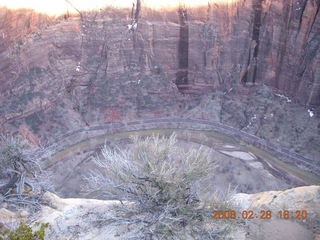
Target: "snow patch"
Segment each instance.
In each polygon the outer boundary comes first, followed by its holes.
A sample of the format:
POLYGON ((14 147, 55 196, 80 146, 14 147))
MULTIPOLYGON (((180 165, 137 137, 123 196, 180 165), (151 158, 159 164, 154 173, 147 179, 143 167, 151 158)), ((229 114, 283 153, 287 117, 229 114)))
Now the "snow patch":
POLYGON ((226 95, 226 94, 231 92, 233 89, 234 88, 230 88, 230 89, 224 92, 224 95, 226 95))
POLYGON ((227 155, 247 161, 252 161, 256 159, 255 155, 250 152, 233 151, 218 151, 220 152, 227 155))
POLYGON ((76 68, 76 71, 79 72, 80 70, 80 62, 79 62, 76 68))
POLYGON ((249 162, 249 165, 254 168, 256 169, 260 169, 263 170, 264 169, 262 163, 258 162, 249 162))
POLYGON ((314 116, 314 112, 312 110, 308 109, 309 116, 312 117, 314 116))
POLYGON ((274 94, 277 96, 281 98, 287 99, 285 100, 289 103, 293 101, 292 100, 286 96, 281 94, 274 94))
POLYGON ((132 24, 127 25, 129 31, 130 30, 136 30, 137 28, 137 23, 135 22, 132 24))
POLYGON ((125 82, 127 84, 132 83, 136 84, 140 84, 141 82, 141 80, 139 79, 137 80, 133 80, 125 82))
POLYGON ((253 122, 257 119, 257 117, 255 113, 251 119, 250 118, 249 124, 245 127, 247 128, 251 126, 252 126, 253 122))
POLYGON ((231 149, 237 148, 235 146, 229 145, 225 145, 222 147, 226 148, 231 149))

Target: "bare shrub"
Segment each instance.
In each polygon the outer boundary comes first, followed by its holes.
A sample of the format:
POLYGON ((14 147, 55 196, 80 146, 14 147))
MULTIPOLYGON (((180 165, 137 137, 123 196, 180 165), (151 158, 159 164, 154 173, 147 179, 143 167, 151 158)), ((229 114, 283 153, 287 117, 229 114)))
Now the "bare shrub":
POLYGON ((169 138, 154 136, 143 139, 136 137, 132 138, 133 144, 125 150, 119 148, 111 149, 105 146, 102 150, 102 157, 95 159, 99 170, 91 173, 87 180, 89 184, 86 189, 91 189, 91 193, 101 198, 120 200, 122 204, 115 207, 116 216, 104 219, 110 224, 127 225, 132 232, 132 239, 217 239, 228 232, 231 226, 230 222, 224 221, 215 222, 210 219, 210 212, 216 209, 224 210, 232 206, 229 201, 217 198, 206 201, 200 201, 195 188, 195 183, 212 173, 215 166, 209 159, 209 152, 201 148, 186 151, 177 147, 176 135, 172 134, 169 138))
POLYGON ((42 171, 39 161, 33 157, 33 151, 29 149, 30 145, 18 139, 12 137, 0 136, 0 204, 3 202, 20 205, 31 205, 35 207, 40 207, 41 197, 45 183, 49 183, 48 178, 49 176, 42 171))

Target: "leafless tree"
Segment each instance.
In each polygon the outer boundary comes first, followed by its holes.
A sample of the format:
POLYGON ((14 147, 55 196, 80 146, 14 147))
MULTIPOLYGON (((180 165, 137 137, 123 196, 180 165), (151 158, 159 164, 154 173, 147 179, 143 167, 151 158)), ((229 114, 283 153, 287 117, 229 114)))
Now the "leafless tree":
POLYGON ((106 217, 105 222, 117 225, 127 225, 132 231, 132 239, 217 239, 226 233, 230 228, 231 222, 215 222, 210 219, 210 212, 216 209, 227 209, 231 206, 229 200, 211 199, 205 202, 200 200, 195 189, 195 183, 212 173, 215 166, 209 159, 209 153, 202 148, 186 151, 178 148, 175 133, 168 138, 154 136, 143 139, 136 137, 132 138, 132 145, 125 150, 119 148, 111 149, 105 146, 102 150, 102 157, 95 159, 100 172, 94 171, 87 179, 89 184, 86 189, 100 198, 121 200, 122 205, 115 207, 117 213, 115 217, 106 217))
POLYGON ((43 179, 48 179, 48 177, 42 170, 39 161, 33 157, 33 151, 28 149, 28 147, 26 143, 15 138, 11 137, 0 136, 0 204, 4 202, 16 204, 39 206, 42 192, 46 181, 43 179))
POLYGON ((131 17, 131 23, 132 24, 128 25, 129 32, 130 31, 134 32, 137 28, 138 26, 138 22, 140 17, 141 11, 141 0, 136 0, 136 5, 134 2, 132 6, 131 17))
POLYGON ((70 6, 78 12, 81 18, 83 17, 82 12, 73 4, 68 0, 65 0, 70 6))

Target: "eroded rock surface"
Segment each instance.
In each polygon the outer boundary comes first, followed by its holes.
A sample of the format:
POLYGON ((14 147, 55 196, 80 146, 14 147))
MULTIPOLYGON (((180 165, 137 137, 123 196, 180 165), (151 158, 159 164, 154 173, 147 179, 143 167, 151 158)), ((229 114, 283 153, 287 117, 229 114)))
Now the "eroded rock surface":
MULTIPOLYGON (((233 196, 233 201, 239 206, 239 210, 252 210, 258 213, 262 210, 271 210, 273 214, 272 220, 260 219, 255 219, 248 221, 246 225, 242 228, 231 234, 231 239, 257 239, 261 240, 268 239, 285 239, 287 236, 295 240, 309 240, 318 239, 320 231, 319 227, 320 207, 320 186, 311 186, 291 189, 283 191, 273 191, 254 194, 237 194, 233 196), (309 213, 306 220, 290 219, 279 219, 278 210, 289 210, 294 213, 298 210, 305 210, 309 213)), ((49 206, 43 206, 41 210, 33 219, 40 222, 46 222, 50 223, 50 227, 46 232, 46 239, 125 239, 128 233, 123 226, 114 226, 103 219, 113 215, 112 205, 121 203, 114 201, 107 201, 91 199, 63 199, 51 193, 45 193, 44 198, 49 202, 49 206)), ((1 216, 6 215, 3 219, 13 218, 14 214, 5 210, 0 211, 1 216)))
POLYGON ((319 222, 320 216, 320 186, 311 186, 307 187, 302 187, 290 189, 283 191, 272 191, 249 195, 240 193, 235 195, 234 198, 242 210, 250 209, 256 212, 271 210, 272 212, 272 220, 263 220, 259 221, 253 220, 249 223, 248 230, 251 234, 247 234, 247 239, 281 239, 286 238, 299 240, 306 239, 317 239, 320 234, 319 222), (279 211, 283 211, 286 210, 290 212, 290 219, 285 219, 280 217, 279 211), (307 219, 295 219, 301 211, 307 211, 307 219))
POLYGON ((0 13, 0 131, 23 136, 39 146, 49 143, 66 132, 92 125, 146 118, 181 117, 201 118, 216 121, 242 129, 318 161, 319 157, 320 135, 319 106, 320 102, 320 63, 319 59, 320 27, 319 0, 294 0, 289 3, 281 0, 240 0, 227 4, 210 4, 204 7, 186 10, 188 31, 183 31, 188 42, 188 64, 181 64, 179 52, 179 43, 181 39, 181 22, 177 11, 159 12, 142 9, 137 29, 128 29, 131 19, 131 10, 108 9, 95 13, 83 13, 82 17, 75 16, 54 18, 27 10, 15 11, 1 8, 0 13), (188 82, 191 86, 186 95, 182 95, 175 84, 181 65, 187 73, 188 82), (270 89, 278 89, 274 94, 270 89))
MULTIPOLYGON (((269 237, 276 239, 287 236, 292 236, 292 239, 301 240, 314 239, 320 232, 319 226, 320 208, 320 186, 312 186, 290 189, 283 191, 273 191, 254 194, 235 194, 234 201, 239 204, 240 209, 257 211, 264 210, 270 210, 274 213, 272 221, 264 220, 251 220, 246 228, 248 232, 242 231, 237 231, 237 235, 232 239, 270 239, 269 237), (277 215, 279 210, 289 210, 294 212, 298 210, 305 210, 309 213, 306 221, 300 220, 281 220, 277 215), (258 228, 263 229, 263 233, 255 230, 258 228), (259 234, 258 238, 254 238, 255 234, 259 234), (278 224, 278 228, 274 227, 278 224)), ((52 202, 52 207, 44 207, 38 219, 43 222, 49 222, 51 227, 48 233, 49 239, 73 239, 106 239, 106 236, 111 237, 107 239, 119 239, 113 234, 124 230, 117 227, 112 227, 107 224, 98 224, 105 214, 112 214, 112 204, 120 204, 113 201, 107 201, 84 199, 63 199, 51 194, 47 194, 46 198, 52 202)))

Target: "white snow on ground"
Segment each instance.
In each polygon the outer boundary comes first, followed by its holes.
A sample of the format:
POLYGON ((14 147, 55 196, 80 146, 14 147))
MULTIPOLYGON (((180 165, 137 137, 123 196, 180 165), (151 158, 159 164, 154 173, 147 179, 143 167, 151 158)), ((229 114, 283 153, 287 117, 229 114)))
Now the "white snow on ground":
MULTIPOLYGON (((264 169, 262 163, 258 162, 251 162, 251 160, 248 164, 252 167, 256 169, 262 169, 260 170, 264 169)), ((266 174, 270 174, 270 173, 266 171, 266 174)))
POLYGON ((230 88, 230 89, 224 92, 224 95, 226 95, 226 94, 231 92, 233 89, 234 88, 230 88))
POLYGON ((247 128, 251 126, 252 126, 252 122, 256 120, 257 118, 256 114, 254 114, 254 116, 250 119, 249 124, 245 127, 247 128))
POLYGON ((248 161, 254 160, 256 159, 254 155, 253 154, 248 152, 234 151, 220 151, 220 152, 233 157, 248 161))
POLYGON ((125 82, 125 84, 133 83, 136 84, 140 84, 141 82, 141 80, 139 79, 137 80, 133 80, 125 82))
POLYGON ((232 149, 237 148, 235 146, 229 145, 225 145, 222 147, 232 149))
POLYGON ((309 116, 312 117, 314 116, 314 112, 312 110, 308 109, 309 116))
POLYGON ((127 25, 129 31, 130 30, 136 30, 137 26, 137 23, 133 22, 135 23, 127 25))
POLYGON ((288 103, 292 102, 291 101, 291 99, 286 96, 285 96, 281 94, 274 94, 277 96, 283 98, 285 98, 288 103))
POLYGON ((81 68, 80 63, 81 62, 79 62, 76 68, 76 71, 79 72, 80 70, 80 66, 81 68))

